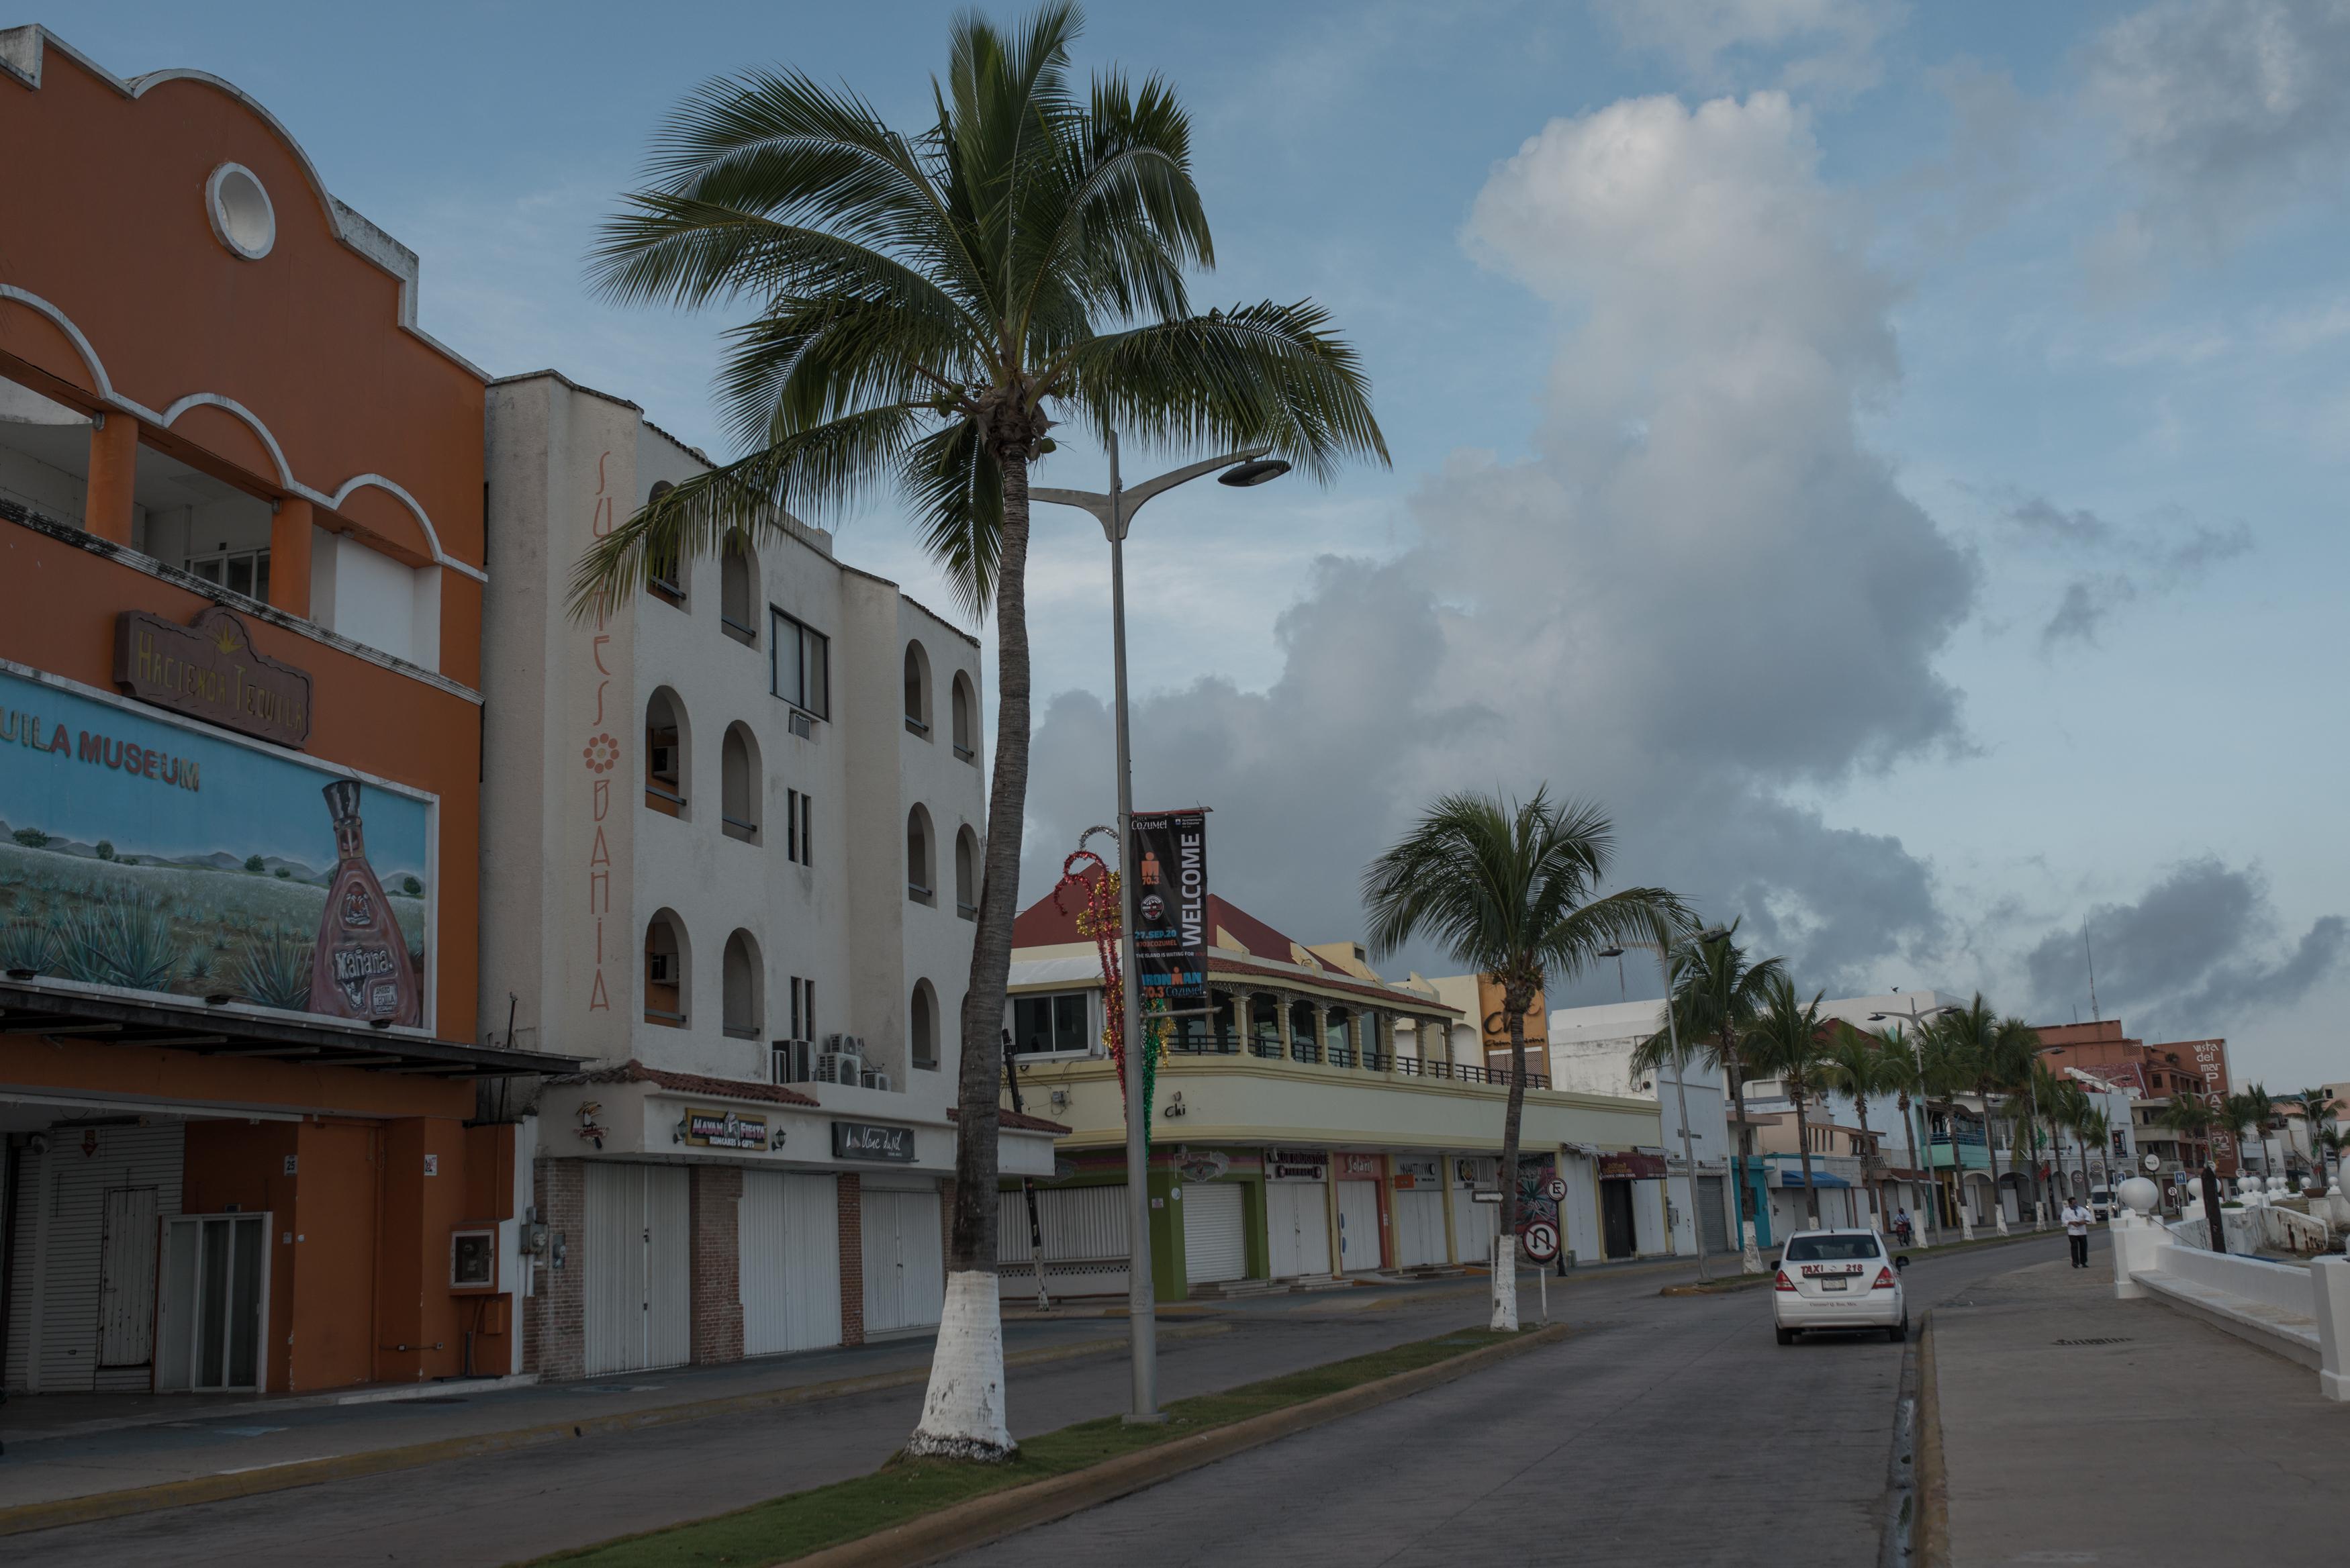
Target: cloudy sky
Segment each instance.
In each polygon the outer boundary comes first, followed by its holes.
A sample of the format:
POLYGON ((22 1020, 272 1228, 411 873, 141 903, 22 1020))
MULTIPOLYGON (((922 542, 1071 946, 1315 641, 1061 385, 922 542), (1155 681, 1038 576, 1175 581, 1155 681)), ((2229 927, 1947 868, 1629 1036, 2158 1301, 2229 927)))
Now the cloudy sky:
MULTIPOLYGON (((2089 1015, 2085 927, 2101 1011, 2147 1036, 2230 1035, 2239 1068, 2280 1089, 2348 1075, 2343 828, 2325 784, 2342 769, 2339 501, 2350 441, 2350 280, 2345 277, 2350 5, 2333 0, 1929 5, 1842 0, 1315 5, 1096 5, 1080 60, 1165 71, 1189 101, 1221 265, 1197 299, 1319 298, 1365 352, 1395 464, 1240 493, 1204 484, 1153 504, 1132 545, 1140 803, 1211 805, 1219 889, 1309 942, 1357 933, 1359 868, 1440 789, 1551 790, 1603 803, 1617 824, 1619 879, 1674 887, 1830 991, 1972 987, 2042 1022, 2089 1015)), ((116 71, 201 66, 236 80, 282 116, 341 195, 423 254, 425 325, 497 374, 549 366, 639 401, 662 424, 723 451, 707 389, 716 319, 611 310, 585 296, 578 257, 662 110, 706 75, 779 60, 852 83, 897 119, 920 114, 951 7, 673 4, 406 5, 321 20, 314 6, 107 5, 45 18, 116 71)), ((1032 894, 1077 833, 1110 812, 1106 553, 1090 521, 1042 519, 1032 589, 1041 710, 1029 835, 1032 894)), ((840 520, 840 554, 946 600, 888 507, 840 520)), ((1070 443, 1046 482, 1097 484, 1099 458, 1070 443)), ((1564 989, 1570 1000, 1614 1000, 1614 973, 1564 989)))

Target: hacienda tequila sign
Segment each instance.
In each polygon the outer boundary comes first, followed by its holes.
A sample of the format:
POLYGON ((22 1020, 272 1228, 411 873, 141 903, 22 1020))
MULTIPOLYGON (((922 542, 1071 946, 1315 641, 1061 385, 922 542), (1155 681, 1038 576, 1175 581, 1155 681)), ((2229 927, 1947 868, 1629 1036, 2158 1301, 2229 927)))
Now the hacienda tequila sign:
POLYGON ((303 747, 311 728, 312 684, 308 672, 264 656, 254 648, 244 618, 224 608, 212 606, 185 627, 144 611, 124 611, 117 620, 115 681, 138 699, 286 746, 303 747))

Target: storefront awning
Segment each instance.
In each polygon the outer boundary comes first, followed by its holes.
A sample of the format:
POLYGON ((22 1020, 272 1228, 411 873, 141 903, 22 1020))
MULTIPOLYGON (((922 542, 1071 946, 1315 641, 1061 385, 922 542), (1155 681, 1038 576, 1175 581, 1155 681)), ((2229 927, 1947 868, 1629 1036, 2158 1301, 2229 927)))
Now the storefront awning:
POLYGON ((448 1077, 480 1077, 562 1074, 577 1068, 577 1058, 435 1039, 408 1032, 297 1020, 196 1002, 133 1001, 111 995, 35 983, 0 982, 0 1034, 182 1050, 197 1054, 448 1077))
MULTIPOLYGON (((1810 1185, 1816 1188, 1846 1188, 1853 1185, 1842 1176, 1815 1168, 1812 1174, 1810 1185)), ((1800 1167, 1776 1167, 1782 1188, 1801 1189, 1805 1186, 1804 1175, 1800 1167)))

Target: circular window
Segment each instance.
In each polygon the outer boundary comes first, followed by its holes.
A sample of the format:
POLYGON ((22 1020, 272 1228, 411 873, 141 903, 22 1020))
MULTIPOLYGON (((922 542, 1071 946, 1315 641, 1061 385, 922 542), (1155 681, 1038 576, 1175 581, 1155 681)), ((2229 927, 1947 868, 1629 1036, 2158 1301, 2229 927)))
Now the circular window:
POLYGON ((265 189, 250 171, 236 163, 224 163, 210 175, 206 190, 208 213, 216 235, 233 253, 244 259, 258 260, 269 254, 275 240, 275 212, 265 189))

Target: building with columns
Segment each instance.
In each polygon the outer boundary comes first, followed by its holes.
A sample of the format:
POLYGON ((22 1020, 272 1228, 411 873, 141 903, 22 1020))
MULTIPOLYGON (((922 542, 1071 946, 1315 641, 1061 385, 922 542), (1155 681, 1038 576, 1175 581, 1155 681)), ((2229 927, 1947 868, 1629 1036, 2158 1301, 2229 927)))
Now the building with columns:
MULTIPOLYGON (((1482 1264, 1489 1258, 1495 1207, 1474 1197, 1496 1189, 1507 1084, 1430 981, 1383 979, 1355 941, 1305 945, 1211 894, 1206 976, 1213 1011, 1178 1020, 1155 1080, 1150 1181, 1154 1286, 1163 1301, 1377 1272, 1392 1273, 1482 1264)), ((1126 1291, 1127 1205, 1123 1091, 1104 1047, 1104 990, 1098 951, 1066 909, 1048 896, 1024 911, 1015 925, 1007 1023, 1023 1106, 1071 1128, 1058 1142, 1053 1178, 1037 1189, 1046 1289, 1055 1295, 1115 1294, 1126 1291)), ((1603 1166, 1659 1144, 1657 1105, 1626 1096, 1558 1091, 1540 1069, 1530 1072, 1523 1116, 1521 1190, 1528 1218, 1563 1226, 1565 1250, 1589 1261, 1605 1252, 1597 1189, 1603 1166), (1563 1203, 1543 1192, 1553 1176, 1567 1182, 1563 1203)), ((1008 1184, 998 1247, 1007 1297, 1035 1286, 1024 1194, 1008 1184)), ((1664 1251, 1660 1214, 1622 1251, 1664 1251)))

